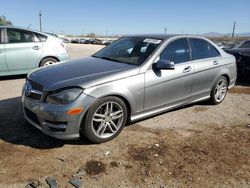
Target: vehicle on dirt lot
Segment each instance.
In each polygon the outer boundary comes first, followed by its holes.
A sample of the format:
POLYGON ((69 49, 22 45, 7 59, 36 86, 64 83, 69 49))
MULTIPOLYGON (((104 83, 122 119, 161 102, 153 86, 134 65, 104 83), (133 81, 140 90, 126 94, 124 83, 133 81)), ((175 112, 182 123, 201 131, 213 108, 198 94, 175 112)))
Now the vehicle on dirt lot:
POLYGON ((69 60, 69 56, 67 53, 64 45, 60 39, 51 35, 31 30, 8 26, 0 26, 0 76, 10 75, 25 74, 38 67, 50 65, 55 63, 61 61, 69 60))
POLYGON ((213 104, 220 104, 225 97, 228 89, 234 85, 236 80, 236 69, 235 58, 222 50, 209 40, 203 37, 184 35, 140 35, 121 38, 90 57, 71 61, 71 63, 61 63, 57 65, 42 68, 29 74, 23 89, 22 99, 25 118, 33 125, 48 135, 61 139, 73 139, 78 138, 81 132, 93 142, 98 143, 104 142, 112 139, 120 133, 127 122, 131 122, 164 112, 168 110, 199 101, 208 100, 213 104))
POLYGON ((246 82, 250 82, 250 40, 246 40, 241 43, 236 47, 231 49, 224 49, 226 52, 231 54, 235 56, 236 60, 237 69, 238 81, 246 82))

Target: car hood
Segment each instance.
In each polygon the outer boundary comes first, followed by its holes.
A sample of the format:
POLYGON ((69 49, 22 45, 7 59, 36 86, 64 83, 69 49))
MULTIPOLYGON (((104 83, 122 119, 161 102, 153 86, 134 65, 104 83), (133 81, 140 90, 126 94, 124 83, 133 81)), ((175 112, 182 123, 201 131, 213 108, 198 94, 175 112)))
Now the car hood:
MULTIPOLYGON (((88 58, 83 58, 64 62, 53 65, 47 67, 43 67, 32 72, 28 75, 28 79, 39 84, 43 87, 45 91, 53 91, 61 88, 73 86, 79 86, 84 88, 91 86, 87 83, 91 83, 93 85, 102 83, 101 78, 111 77, 107 80, 112 81, 112 75, 116 75, 127 71, 135 68, 138 66, 126 64, 105 60, 93 57, 86 57, 88 58), (99 82, 92 82, 96 80, 99 82)), ((117 79, 117 76, 113 76, 115 77, 113 79, 117 79)), ((105 78, 106 83, 107 81, 105 78)))

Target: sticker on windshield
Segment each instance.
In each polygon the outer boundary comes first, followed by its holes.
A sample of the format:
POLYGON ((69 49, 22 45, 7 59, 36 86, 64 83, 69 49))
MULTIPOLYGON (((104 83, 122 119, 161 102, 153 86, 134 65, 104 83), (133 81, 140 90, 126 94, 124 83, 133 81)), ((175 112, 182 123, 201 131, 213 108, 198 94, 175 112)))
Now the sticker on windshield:
POLYGON ((162 40, 154 39, 146 38, 143 42, 151 43, 155 44, 159 44, 162 40))

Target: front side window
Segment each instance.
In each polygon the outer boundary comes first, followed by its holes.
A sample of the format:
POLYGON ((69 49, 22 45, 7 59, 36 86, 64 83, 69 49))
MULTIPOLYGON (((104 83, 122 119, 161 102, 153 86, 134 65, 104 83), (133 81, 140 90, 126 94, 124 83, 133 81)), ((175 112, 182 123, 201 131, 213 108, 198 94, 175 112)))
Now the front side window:
POLYGON ((17 29, 7 29, 8 44, 9 43, 21 43, 34 42, 34 37, 33 33, 28 31, 17 29))
POLYGON ((167 60, 175 63, 176 64, 189 61, 190 59, 189 53, 189 49, 187 41, 184 37, 183 39, 178 39, 174 41, 167 45, 167 46, 162 52, 160 55, 160 59, 165 60, 167 60))
POLYGON ((192 50, 192 58, 193 60, 204 59, 209 58, 216 57, 220 56, 220 54, 216 48, 211 44, 207 41, 202 39, 198 39, 192 38, 194 39, 189 39, 190 41, 191 46, 192 50))
POLYGON ((136 65, 141 65, 153 52, 162 41, 163 40, 143 37, 124 37, 111 44, 93 55, 93 57, 100 58, 117 62, 122 63, 124 63, 136 65))

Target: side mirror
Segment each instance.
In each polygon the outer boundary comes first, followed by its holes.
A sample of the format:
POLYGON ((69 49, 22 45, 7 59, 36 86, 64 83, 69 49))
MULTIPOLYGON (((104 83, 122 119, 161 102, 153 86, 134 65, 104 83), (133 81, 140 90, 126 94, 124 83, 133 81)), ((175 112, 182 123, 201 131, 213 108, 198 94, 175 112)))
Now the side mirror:
POLYGON ((157 62, 153 64, 153 68, 156 69, 170 70, 174 70, 175 68, 174 62, 166 60, 161 60, 157 61, 157 62))

